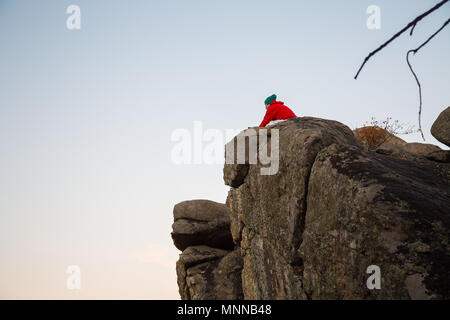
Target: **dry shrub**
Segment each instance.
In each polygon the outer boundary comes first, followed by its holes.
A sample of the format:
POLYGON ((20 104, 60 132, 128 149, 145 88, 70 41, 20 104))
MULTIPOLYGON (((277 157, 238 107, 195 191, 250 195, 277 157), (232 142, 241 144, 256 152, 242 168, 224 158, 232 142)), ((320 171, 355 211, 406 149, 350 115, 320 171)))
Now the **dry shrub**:
POLYGON ((392 118, 388 118, 383 121, 379 121, 372 117, 370 123, 366 122, 364 126, 355 130, 354 132, 356 139, 365 145, 368 150, 374 150, 390 140, 396 135, 407 134, 414 132, 412 127, 405 128, 404 124, 400 124, 398 120, 392 121, 392 118))

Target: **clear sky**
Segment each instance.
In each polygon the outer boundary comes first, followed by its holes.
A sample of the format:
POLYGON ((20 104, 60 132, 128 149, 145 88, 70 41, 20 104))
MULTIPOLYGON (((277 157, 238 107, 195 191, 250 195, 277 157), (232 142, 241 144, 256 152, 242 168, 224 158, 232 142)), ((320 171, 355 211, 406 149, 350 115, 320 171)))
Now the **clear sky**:
MULTIPOLYGON (((179 253, 170 239, 173 205, 180 201, 201 198, 224 202, 228 191, 222 180, 222 164, 175 165, 171 159, 172 133, 182 127, 192 132, 195 119, 201 121, 205 129, 242 129, 259 124, 264 114, 264 98, 274 93, 300 116, 312 116, 338 120, 354 129, 374 117, 381 119, 389 117, 417 127, 418 92, 405 60, 406 51, 418 46, 450 16, 450 3, 418 24, 412 37, 406 34, 370 60, 356 82, 353 77, 365 55, 418 15, 435 4, 438 0, 348 0, 344 1, 230 0, 153 1, 85 0, 0 0, 0 298, 61 299, 95 298, 179 299, 174 265, 179 253), (81 30, 68 30, 66 8, 72 4, 81 7, 81 30), (68 290, 66 269, 70 264, 81 267, 81 290, 68 290), (381 10, 381 30, 369 30, 366 25, 368 5, 378 5, 381 10)), ((433 121, 450 102, 449 26, 411 59, 423 86, 423 127, 427 143, 439 144, 429 133, 433 121)), ((401 137, 410 142, 420 140, 419 133, 401 137)))

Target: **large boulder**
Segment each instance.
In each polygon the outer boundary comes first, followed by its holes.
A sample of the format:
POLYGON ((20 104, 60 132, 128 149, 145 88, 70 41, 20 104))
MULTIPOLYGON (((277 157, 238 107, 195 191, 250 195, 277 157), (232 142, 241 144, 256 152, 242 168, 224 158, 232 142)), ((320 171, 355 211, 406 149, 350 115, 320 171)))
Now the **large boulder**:
POLYGON ((450 298, 449 260, 450 166, 407 152, 405 159, 365 150, 348 127, 335 121, 307 117, 287 120, 274 126, 279 132, 279 171, 272 175, 260 175, 260 169, 265 165, 245 163, 239 165, 225 164, 224 179, 231 188, 227 201, 230 211, 232 236, 236 245, 240 247, 243 261, 242 286, 244 299, 383 299, 450 298), (366 285, 367 267, 377 265, 381 270, 381 290, 370 290, 366 285), (247 165, 247 174, 234 172, 247 165))
POLYGON ((431 129, 431 133, 436 139, 450 147, 450 107, 447 107, 444 111, 443 110, 433 124, 431 129))
MULTIPOLYGON (((231 228, 234 241, 241 246, 244 264, 243 275, 243 286, 244 296, 249 299, 297 299, 304 298, 301 281, 302 260, 298 253, 306 210, 306 197, 310 172, 313 163, 318 152, 329 145, 336 143, 361 147, 349 128, 335 121, 307 117, 291 119, 277 124, 270 130, 279 129, 279 172, 274 175, 260 175, 262 164, 250 165, 241 185, 232 184, 236 188, 231 190, 227 201, 231 212, 231 228)), ((235 176, 232 171, 239 168, 231 164, 225 164, 224 173, 224 182, 230 184, 229 177, 235 176)), ((269 135, 267 145, 271 145, 271 135, 269 135)))
MULTIPOLYGON (((179 234, 188 235, 177 246, 184 249, 177 264, 177 271, 180 294, 183 299, 419 299, 450 299, 450 165, 447 152, 429 145, 400 143, 394 147, 368 151, 356 138, 348 127, 336 121, 307 117, 290 119, 275 125, 268 130, 267 140, 259 138, 261 128, 249 128, 237 136, 257 137, 257 148, 247 147, 242 163, 226 163, 224 169, 224 182, 230 186, 225 208, 219 204, 221 214, 212 214, 204 202, 183 204, 174 209, 175 227, 189 230, 175 233, 174 242, 179 234), (210 222, 225 214, 223 229, 217 227, 209 228, 227 240, 214 243, 211 233, 207 237, 201 226, 195 226, 195 233, 184 226, 184 219, 199 223, 210 222), (278 166, 269 174, 261 174, 269 166, 260 161, 252 162, 264 148, 270 149, 270 155, 279 153, 278 166), (380 288, 373 288, 367 284, 380 275, 380 288), (378 269, 379 274, 369 274, 378 269)), ((226 145, 236 147, 237 137, 226 145)))
POLYGON ((173 242, 178 249, 183 250, 190 246, 201 245, 206 245, 217 248, 228 249, 232 249, 234 246, 231 236, 230 229, 230 221, 227 205, 208 200, 192 200, 182 202, 175 205, 173 211, 174 219, 172 235, 173 242))
POLYGON ((177 279, 181 299, 188 300, 222 299, 242 299, 241 276, 242 260, 239 248, 233 251, 234 245, 230 230, 229 210, 227 205, 207 200, 192 200, 176 204, 173 211, 174 219, 172 237, 174 243, 177 248, 183 251, 180 255, 176 265, 177 279))

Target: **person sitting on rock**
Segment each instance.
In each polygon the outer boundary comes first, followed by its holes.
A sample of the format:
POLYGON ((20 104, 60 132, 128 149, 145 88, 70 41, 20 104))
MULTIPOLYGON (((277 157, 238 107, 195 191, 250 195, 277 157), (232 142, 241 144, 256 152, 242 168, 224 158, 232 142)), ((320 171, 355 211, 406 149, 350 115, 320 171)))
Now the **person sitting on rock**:
POLYGON ((264 118, 259 126, 260 127, 264 127, 269 124, 272 125, 278 122, 291 118, 297 117, 291 109, 284 105, 284 102, 280 101, 276 101, 277 95, 273 94, 265 100, 265 106, 267 111, 266 112, 264 118))

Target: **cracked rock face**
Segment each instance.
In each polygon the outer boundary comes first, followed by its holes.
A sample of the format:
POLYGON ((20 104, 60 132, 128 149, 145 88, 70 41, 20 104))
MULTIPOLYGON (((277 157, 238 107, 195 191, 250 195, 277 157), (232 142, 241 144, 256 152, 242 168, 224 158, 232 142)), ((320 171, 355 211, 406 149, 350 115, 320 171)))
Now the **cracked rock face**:
MULTIPOLYGON (((245 297, 251 299, 298 299, 306 297, 302 288, 302 258, 298 254, 307 206, 306 198, 311 168, 318 152, 332 143, 360 146, 349 128, 337 122, 308 117, 289 120, 275 126, 279 131, 279 170, 277 174, 264 176, 259 174, 261 165, 250 165, 247 175, 240 186, 230 191, 227 203, 231 211, 231 228, 234 241, 241 246, 244 264, 243 275, 243 288, 245 297)), ((224 179, 226 183, 229 170, 225 164, 224 179)))
POLYGON ((240 254, 237 250, 233 251, 224 250, 201 245, 189 247, 180 254, 180 258, 176 265, 180 295, 183 300, 216 300, 214 299, 229 300, 242 299, 241 276, 242 263, 240 254))
POLYGON ((449 285, 450 249, 448 241, 450 222, 449 166, 441 166, 429 161, 411 162, 377 154, 369 154, 357 148, 333 144, 320 152, 312 168, 307 199, 308 206, 300 253, 304 263, 304 288, 312 299, 390 299, 431 298, 446 299, 450 297, 449 285), (369 265, 376 265, 381 268, 381 290, 368 290, 366 285, 366 270, 369 265), (412 279, 423 279, 417 282, 411 287, 412 279))
POLYGON ((182 202, 176 205, 173 210, 174 218, 172 238, 176 247, 182 251, 176 265, 177 279, 181 299, 187 300, 228 299, 242 299, 241 278, 242 260, 239 250, 233 251, 234 247, 230 231, 230 221, 228 207, 224 204, 206 200, 192 200, 182 202))
MULTIPOLYGON (((279 130, 279 171, 273 175, 260 175, 261 164, 250 164, 246 155, 246 162, 241 164, 226 164, 224 168, 224 182, 231 187, 226 201, 228 220, 225 228, 231 242, 227 248, 218 248, 209 242, 185 246, 177 264, 177 271, 181 297, 185 299, 241 299, 450 299, 450 246, 449 242, 450 212, 450 164, 445 162, 447 154, 428 146, 411 146, 425 150, 421 154, 403 150, 392 152, 379 151, 375 152, 366 151, 347 126, 335 121, 308 117, 287 120, 272 127, 279 130), (381 275, 381 289, 368 290, 367 281, 370 276, 366 269, 372 265, 379 266, 381 275)), ((175 219, 185 219, 186 215, 177 214, 175 219)))

